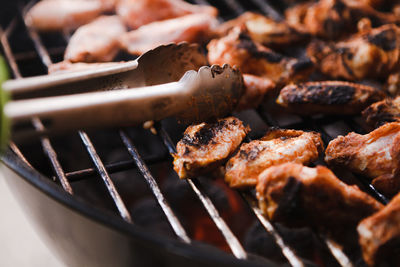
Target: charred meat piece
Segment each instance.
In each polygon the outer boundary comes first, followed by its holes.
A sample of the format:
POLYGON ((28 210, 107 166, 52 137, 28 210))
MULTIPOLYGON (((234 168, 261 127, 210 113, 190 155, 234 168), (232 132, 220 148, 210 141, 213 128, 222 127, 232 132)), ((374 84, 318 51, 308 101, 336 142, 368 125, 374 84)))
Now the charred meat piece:
POLYGON ((93 63, 72 63, 68 61, 60 61, 62 62, 55 63, 49 66, 48 69, 48 74, 56 74, 61 73, 76 72, 100 68, 109 67, 117 65, 124 62, 113 62, 93 63))
POLYGON ((259 205, 265 215, 274 222, 279 222, 291 227, 301 227, 308 226, 332 235, 335 239, 339 234, 339 240, 341 234, 345 235, 351 233, 356 234, 356 229, 357 225, 362 219, 371 215, 381 209, 384 206, 367 194, 363 192, 355 185, 349 186, 338 179, 328 168, 321 166, 314 168, 306 167, 300 164, 292 163, 286 163, 281 165, 273 166, 267 169, 259 175, 256 189, 259 205))
POLYGON ((289 58, 277 53, 255 41, 251 39, 250 35, 245 27, 235 27, 230 31, 228 35, 219 39, 212 40, 208 45, 208 59, 211 64, 223 64, 225 63, 238 66, 242 73, 252 74, 258 76, 269 78, 277 85, 277 87, 286 85, 287 83, 305 80, 314 69, 312 62, 308 59, 299 59, 289 58))
POLYGON ((367 123, 373 126, 377 127, 382 125, 388 122, 400 122, 400 96, 393 99, 389 98, 378 102, 371 105, 362 112, 362 114, 367 123))
POLYGON ((278 98, 277 103, 287 108, 293 112, 300 114, 308 114, 312 115, 317 114, 358 114, 366 107, 370 104, 380 100, 384 97, 384 94, 378 90, 372 87, 364 85, 340 81, 326 81, 324 82, 308 82, 308 83, 288 85, 281 90, 278 98))
POLYGON ((234 117, 230 117, 219 120, 215 123, 208 124, 202 123, 197 125, 189 126, 184 133, 183 138, 177 143, 177 153, 173 155, 174 159, 174 169, 178 174, 181 179, 189 178, 212 170, 223 164, 233 152, 237 149, 249 130, 249 127, 245 127, 241 121, 234 117))
POLYGON ((110 1, 102 0, 104 1, 96 0, 42 0, 33 6, 28 12, 26 16, 26 20, 29 25, 40 31, 53 31, 72 30, 91 21, 100 15, 104 11, 110 9, 110 1))
POLYGON ((382 175, 392 175, 396 173, 400 162, 400 123, 396 122, 388 123, 365 135, 361 135, 353 132, 345 136, 340 136, 330 142, 325 152, 325 161, 330 165, 348 169, 352 171, 363 175, 372 179, 382 175))
POLYGON ((305 164, 315 161, 323 150, 323 143, 319 133, 313 132, 308 132, 293 130, 289 130, 273 129, 267 133, 264 137, 259 140, 255 140, 249 143, 242 144, 238 152, 230 159, 226 165, 225 181, 232 187, 237 188, 243 188, 257 185, 257 178, 259 174, 267 168, 271 166, 283 163, 290 162, 305 164))
POLYGON ((191 14, 200 13, 205 13, 214 16, 218 15, 218 10, 216 8, 209 6, 197 5, 193 5, 181 0, 120 0, 117 6, 117 13, 131 29, 136 29, 146 24, 158 21, 175 18, 191 14))
POLYGON ((196 42, 204 42, 210 39, 214 34, 215 29, 218 24, 217 20, 214 16, 206 14, 192 14, 173 19, 150 23, 141 27, 136 30, 127 33, 121 36, 120 43, 123 48, 130 53, 135 55, 139 55, 162 44, 177 43, 184 41, 195 43, 196 42))
POLYGON ((119 36, 123 35, 127 30, 121 20, 118 16, 102 16, 89 23, 79 28, 72 36, 66 49, 64 59, 73 62, 103 62, 112 61, 118 52, 119 50, 119 36))
POLYGON ((321 72, 333 78, 341 78, 354 81, 369 78, 386 78, 388 74, 400 68, 400 28, 393 24, 389 24, 381 27, 372 29, 368 31, 363 31, 348 39, 335 44, 318 41, 311 43, 307 49, 307 53, 319 67, 321 72))
POLYGON ((244 88, 244 93, 241 97, 239 101, 238 105, 236 109, 239 110, 243 110, 252 108, 256 108, 263 100, 265 95, 274 92, 276 88, 275 84, 270 79, 249 74, 243 74, 244 88))
POLYGON ((359 241, 362 248, 364 261, 371 266, 399 266, 400 260, 400 192, 388 205, 378 212, 367 218, 361 221, 357 228, 359 235, 359 241))
POLYGON ((246 12, 240 16, 223 24, 219 28, 219 32, 220 36, 224 36, 233 28, 238 26, 240 27, 245 26, 247 29, 250 36, 254 41, 275 49, 280 49, 304 40, 308 37, 308 35, 297 30, 284 21, 276 21, 270 18, 260 14, 251 12, 246 12))

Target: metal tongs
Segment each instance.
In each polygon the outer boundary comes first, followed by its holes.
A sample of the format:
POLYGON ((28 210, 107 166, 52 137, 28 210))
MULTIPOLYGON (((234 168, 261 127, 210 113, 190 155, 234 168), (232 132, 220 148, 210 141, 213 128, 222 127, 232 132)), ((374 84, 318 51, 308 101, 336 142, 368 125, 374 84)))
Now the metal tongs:
POLYGON ((136 60, 108 67, 84 71, 41 76, 16 80, 11 80, 3 83, 3 88, 14 100, 4 104, 4 114, 12 123, 12 135, 14 140, 25 139, 33 135, 40 135, 84 128, 118 126, 137 125, 150 120, 159 120, 173 115, 183 122, 195 122, 223 116, 231 112, 237 104, 243 89, 243 80, 239 71, 227 65, 222 67, 215 65, 208 67, 206 57, 200 50, 198 46, 182 43, 178 45, 172 44, 158 47, 144 54, 136 60), (38 131, 28 126, 33 118, 39 118, 45 126, 45 130, 38 131))

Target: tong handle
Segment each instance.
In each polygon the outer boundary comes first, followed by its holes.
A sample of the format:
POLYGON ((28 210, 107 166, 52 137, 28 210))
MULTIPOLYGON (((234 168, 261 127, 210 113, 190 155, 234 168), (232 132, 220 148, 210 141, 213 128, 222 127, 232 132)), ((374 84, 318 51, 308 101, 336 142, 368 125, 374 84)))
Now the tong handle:
POLYGON ((14 101, 7 103, 4 107, 4 113, 13 126, 12 131, 12 139, 16 141, 21 140, 25 140, 35 136, 85 128, 136 125, 144 122, 148 120, 157 120, 168 117, 182 111, 182 104, 186 94, 182 93, 187 85, 187 84, 181 81, 158 85, 131 89, 101 92, 96 92, 63 96, 48 97, 25 100, 14 101), (45 126, 43 131, 38 131, 31 127, 31 122, 32 118, 39 118, 45 126))

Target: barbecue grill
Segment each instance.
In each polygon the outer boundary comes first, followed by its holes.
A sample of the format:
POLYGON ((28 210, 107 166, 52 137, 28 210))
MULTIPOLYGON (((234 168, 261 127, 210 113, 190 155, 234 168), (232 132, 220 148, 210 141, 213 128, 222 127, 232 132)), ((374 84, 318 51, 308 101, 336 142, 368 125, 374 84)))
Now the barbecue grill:
MULTIPOLYGON (((261 213, 251 192, 235 192, 217 180, 202 178, 180 181, 172 169, 170 153, 174 153, 176 144, 185 129, 172 118, 155 123, 156 135, 140 127, 72 133, 68 135, 40 139, 27 144, 11 144, 2 156, 2 160, 8 168, 5 178, 45 238, 68 266, 271 266, 286 264, 294 266, 322 265, 339 266, 352 266, 362 263, 359 252, 349 251, 323 236, 312 233, 320 252, 304 253, 301 249, 307 242, 296 237, 297 233, 271 223, 261 213), (256 246, 269 247, 272 252, 268 255, 255 249, 256 246), (264 240, 248 240, 255 234, 264 240)), ((39 34, 24 23, 23 15, 33 3, 7 1, 0 13, 1 22, 0 33, 2 51, 15 78, 45 74, 50 63, 62 60, 63 52, 69 37, 68 33, 39 34)), ((258 138, 271 126, 318 131, 322 134, 325 144, 338 135, 351 131, 364 132, 363 125, 355 118, 331 117, 302 117, 287 115, 263 105, 257 109, 234 114, 252 127, 249 138, 258 138)), ((246 11, 255 10, 279 19, 279 6, 272 6, 265 0, 193 0, 192 3, 214 5, 220 10, 220 21, 232 18, 246 11)), ((349 181, 356 184, 385 204, 387 199, 362 178, 349 175, 349 181)), ((33 118, 30 126, 37 130, 43 130, 45 126, 40 120, 33 118)), ((118 59, 132 59, 128 55, 120 54, 118 59)))

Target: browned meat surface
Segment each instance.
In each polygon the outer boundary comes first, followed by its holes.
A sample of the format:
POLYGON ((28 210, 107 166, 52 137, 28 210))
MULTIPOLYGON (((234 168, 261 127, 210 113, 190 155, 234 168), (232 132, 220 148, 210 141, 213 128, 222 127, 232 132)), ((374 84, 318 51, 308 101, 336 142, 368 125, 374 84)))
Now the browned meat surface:
POLYGON ((110 9, 110 1, 90 0, 42 0, 33 6, 27 13, 26 18, 28 24, 40 31, 51 31, 72 30, 91 21, 100 15, 104 11, 110 9))
POLYGON ((117 6, 117 13, 131 29, 135 29, 146 24, 158 21, 175 18, 191 14, 200 13, 205 13, 216 17, 218 11, 216 8, 209 6, 193 5, 181 0, 120 0, 117 6))
POLYGON ((126 32, 126 28, 118 16, 102 16, 89 23, 79 28, 72 36, 66 49, 64 59, 73 62, 103 62, 112 61, 119 50, 119 43, 118 38, 126 32))
POLYGON ((382 175, 372 180, 372 184, 379 192, 383 194, 387 197, 390 198, 400 192, 400 175, 399 170, 396 170, 396 172, 392 174, 390 174, 382 175))
POLYGON ((214 16, 206 14, 192 14, 173 19, 150 23, 141 27, 136 30, 127 33, 121 36, 120 43, 123 48, 130 53, 135 55, 139 55, 162 44, 177 43, 184 41, 191 42, 204 42, 210 39, 214 34, 215 29, 218 23, 217 19, 214 16))
POLYGON ((319 133, 313 132, 308 132, 293 130, 289 130, 273 129, 259 140, 255 140, 249 143, 242 144, 235 156, 230 159, 226 165, 225 181, 232 187, 239 188, 254 186, 257 184, 257 178, 260 173, 270 166, 288 162, 293 162, 305 164, 315 161, 323 150, 323 143, 319 133))
POLYGON ((178 174, 181 179, 193 177, 212 170, 223 164, 233 152, 237 149, 249 130, 249 127, 245 127, 241 121, 234 117, 230 117, 218 120, 216 123, 207 124, 203 123, 197 125, 189 126, 184 133, 183 138, 177 143, 177 153, 173 155, 174 159, 174 169, 178 174))
POLYGON ((307 226, 318 229, 332 235, 333 238, 339 240, 346 239, 347 235, 356 235, 356 228, 358 223, 364 218, 373 214, 381 209, 384 206, 367 194, 363 192, 355 185, 349 186, 338 179, 328 168, 321 166, 314 168, 306 167, 300 164, 292 163, 286 163, 281 165, 273 166, 267 169, 259 175, 256 189, 259 205, 265 215, 274 222, 280 222, 291 227, 298 227, 307 226))
POLYGON ((309 75, 313 70, 313 65, 309 59, 300 60, 286 57, 273 51, 257 42, 253 41, 244 27, 236 27, 231 30, 227 36, 217 39, 212 40, 208 45, 208 58, 210 63, 220 65, 225 63, 238 66, 242 73, 252 74, 258 76, 269 78, 279 87, 285 85, 290 82, 294 82, 307 79, 309 75))
POLYGON ((285 18, 287 23, 291 26, 302 31, 302 32, 306 31, 309 32, 304 24, 304 20, 306 15, 309 8, 313 5, 314 1, 306 1, 308 2, 298 4, 288 8, 285 11, 285 18))
POLYGON ((386 83, 386 89, 387 91, 390 95, 395 96, 400 95, 400 73, 397 72, 390 75, 389 76, 386 83))
POLYGON ((378 28, 371 29, 367 31, 363 31, 344 41, 336 43, 328 43, 317 41, 311 43, 307 50, 308 54, 319 67, 321 72, 333 78, 341 78, 349 80, 356 80, 376 78, 386 78, 388 74, 400 68, 400 29, 395 25, 389 24, 378 28))
POLYGON ((391 175, 396 173, 400 162, 400 123, 399 122, 388 123, 365 135, 361 135, 353 132, 345 136, 340 136, 330 142, 325 152, 325 161, 330 165, 348 169, 356 173, 359 173, 372 179, 382 175, 391 175))
POLYGON ((243 110, 252 108, 256 108, 263 100, 266 94, 274 92, 276 88, 275 84, 270 79, 249 74, 243 74, 244 87, 244 93, 241 97, 238 105, 236 109, 239 110, 243 110))
POLYGON ((362 248, 364 260, 371 266, 399 266, 400 260, 400 192, 388 205, 378 212, 367 218, 361 221, 357 228, 359 235, 359 241, 362 248))
POLYGON ((366 106, 383 98, 384 94, 378 90, 372 87, 364 85, 340 81, 326 81, 324 82, 311 82, 299 84, 288 85, 281 90, 278 98, 277 103, 287 108, 294 113, 303 114, 359 114, 366 106))
POLYGON ((278 49, 297 43, 306 39, 308 35, 297 30, 284 21, 276 21, 270 18, 260 14, 251 12, 246 12, 240 16, 223 24, 219 28, 219 32, 220 36, 224 36, 233 28, 238 26, 240 27, 244 26, 247 28, 249 36, 255 41, 271 48, 278 49))
POLYGON ((362 114, 367 123, 373 126, 377 127, 382 125, 388 122, 400 122, 400 95, 394 99, 390 98, 380 101, 371 105, 362 112, 362 114))
POLYGON ((62 62, 55 63, 49 66, 48 71, 49 74, 65 73, 70 72, 84 71, 85 70, 101 68, 114 66, 119 64, 123 62, 114 62, 94 63, 72 63, 68 61, 60 61, 62 62))

